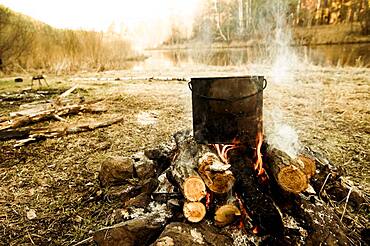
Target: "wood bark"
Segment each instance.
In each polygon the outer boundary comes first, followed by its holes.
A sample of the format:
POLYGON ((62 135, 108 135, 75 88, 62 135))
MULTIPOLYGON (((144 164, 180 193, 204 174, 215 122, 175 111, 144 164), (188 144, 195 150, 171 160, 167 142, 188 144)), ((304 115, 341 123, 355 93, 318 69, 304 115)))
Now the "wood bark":
POLYGON ((354 211, 358 211, 360 207, 367 204, 366 200, 362 194, 355 188, 352 183, 344 178, 345 174, 343 169, 339 167, 333 165, 324 157, 319 153, 314 151, 307 147, 306 147, 302 154, 315 161, 315 165, 317 169, 316 174, 310 181, 311 184, 318 195, 318 196, 328 202, 330 200, 338 202, 346 200, 347 195, 348 197, 348 205, 353 208, 354 211))
POLYGON ((282 151, 274 148, 269 148, 267 151, 267 155, 266 162, 269 167, 270 172, 273 176, 277 182, 280 187, 284 190, 295 194, 299 194, 308 188, 309 178, 314 172, 311 171, 315 168, 309 166, 311 163, 308 161, 304 161, 291 158, 289 155, 282 151))
POLYGON ((56 116, 60 117, 72 114, 76 114, 80 112, 98 113, 107 111, 105 109, 100 107, 96 107, 93 105, 83 105, 78 104, 65 106, 59 108, 55 108, 34 112, 24 115, 19 115, 11 118, 11 120, 5 121, 0 123, 0 132, 8 129, 13 129, 34 123, 46 120, 56 116))
POLYGON ((206 152, 199 160, 198 172, 202 178, 204 182, 211 191, 220 194, 224 194, 230 191, 235 183, 235 179, 232 173, 229 169, 231 165, 221 162, 220 158, 215 154, 210 152, 206 152))
POLYGON ((187 200, 192 201, 199 201, 205 197, 206 193, 206 187, 202 179, 196 171, 198 156, 201 149, 200 147, 190 135, 181 133, 175 137, 177 149, 171 168, 171 175, 174 180, 184 196, 187 200))

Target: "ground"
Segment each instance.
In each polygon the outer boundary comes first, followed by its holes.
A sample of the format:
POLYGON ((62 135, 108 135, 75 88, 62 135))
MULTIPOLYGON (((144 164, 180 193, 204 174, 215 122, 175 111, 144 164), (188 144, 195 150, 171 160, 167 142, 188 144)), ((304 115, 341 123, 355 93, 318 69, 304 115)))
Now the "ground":
MULTIPOLYGON (((52 88, 57 89, 51 98, 75 84, 80 86, 71 97, 83 97, 87 100, 104 99, 103 103, 109 106, 108 112, 100 115, 85 114, 66 117, 67 122, 72 123, 106 119, 120 115, 124 115, 124 121, 114 125, 88 132, 46 140, 18 148, 13 148, 14 140, 0 142, 0 245, 71 245, 91 236, 92 232, 110 223, 109 217, 115 209, 123 205, 118 200, 110 199, 100 186, 97 178, 102 160, 111 155, 128 156, 167 141, 174 132, 191 127, 191 93, 185 81, 150 80, 146 79, 152 76, 180 77, 240 74, 240 68, 233 67, 225 68, 200 66, 196 68, 181 68, 169 71, 117 71, 94 74, 87 73, 62 77, 49 77, 48 81, 52 88), (34 210, 36 217, 30 220, 26 214, 34 210), (113 80, 118 77, 125 77, 125 80, 113 80)), ((290 71, 289 76, 283 78, 267 76, 269 83, 264 95, 265 128, 287 123, 297 132, 301 143, 320 151, 334 164, 343 167, 354 184, 367 198, 370 193, 369 177, 370 167, 369 153, 370 139, 370 113, 369 109, 370 69, 362 68, 332 68, 308 67, 303 70, 290 71)), ((28 81, 16 85, 11 78, 0 79, 0 95, 6 92, 14 93, 28 86, 28 81)), ((0 116, 16 110, 23 101, 0 101, 0 116)), ((269 74, 269 68, 245 67, 243 73, 250 74, 257 70, 263 74, 269 74)), ((38 126, 62 124, 53 120, 49 123, 39 123, 38 126)))

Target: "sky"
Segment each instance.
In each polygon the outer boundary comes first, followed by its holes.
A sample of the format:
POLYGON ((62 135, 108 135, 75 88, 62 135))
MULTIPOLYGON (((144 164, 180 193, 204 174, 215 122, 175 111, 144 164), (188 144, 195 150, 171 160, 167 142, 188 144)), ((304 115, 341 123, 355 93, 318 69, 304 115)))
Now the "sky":
POLYGON ((137 46, 144 46, 153 45, 163 40, 168 35, 170 28, 170 21, 175 20, 190 29, 198 5, 201 0, 0 0, 0 3, 13 10, 27 15, 51 25, 60 28, 85 29, 89 30, 106 31, 114 21, 115 30, 118 32, 125 30, 131 34, 132 38, 136 39, 137 46))

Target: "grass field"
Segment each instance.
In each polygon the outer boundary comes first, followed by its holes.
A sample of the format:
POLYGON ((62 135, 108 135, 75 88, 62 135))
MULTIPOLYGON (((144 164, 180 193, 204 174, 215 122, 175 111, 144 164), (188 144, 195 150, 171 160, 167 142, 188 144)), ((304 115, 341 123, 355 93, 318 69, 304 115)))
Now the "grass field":
MULTIPOLYGON (((51 77, 47 80, 56 93, 46 96, 51 99, 74 84, 79 84, 79 88, 70 97, 83 97, 87 100, 102 99, 104 104, 108 106, 108 112, 99 115, 85 114, 66 117, 67 123, 76 123, 101 120, 123 115, 125 119, 121 123, 89 132, 49 139, 18 148, 14 148, 14 140, 0 142, 0 245, 70 245, 90 236, 92 231, 110 224, 110 216, 114 210, 122 205, 119 200, 108 196, 100 186, 97 178, 102 160, 111 155, 128 156, 167 141, 174 132, 191 127, 191 94, 187 86, 187 82, 181 81, 147 80, 142 77, 161 76, 208 76, 240 74, 240 68, 196 67, 198 68, 182 68, 175 71, 147 72, 136 72, 118 71, 95 74, 83 74, 67 77, 51 77), (26 215, 31 208, 35 211, 37 218, 29 220, 26 215), (122 81, 115 81, 114 77, 135 77, 122 81)), ((369 101, 370 81, 370 69, 362 68, 329 68, 313 67, 298 71, 292 71, 289 78, 283 83, 274 82, 274 78, 267 77, 269 83, 264 95, 264 123, 267 128, 274 124, 288 124, 295 129, 302 143, 322 152, 333 164, 343 167, 356 187, 368 197, 370 193, 369 179, 370 175, 370 105, 369 101)), ((5 93, 14 94, 28 86, 28 82, 15 84, 12 78, 0 79, 0 96, 5 93)), ((0 116, 17 110, 24 101, 0 101, 0 116)), ((56 121, 36 124, 40 126, 57 126, 64 123, 56 121)), ((252 68, 245 68, 243 73, 252 74, 252 68)), ((267 74, 268 68, 260 68, 258 72, 267 74)), ((363 222, 353 221, 364 226, 363 222)))

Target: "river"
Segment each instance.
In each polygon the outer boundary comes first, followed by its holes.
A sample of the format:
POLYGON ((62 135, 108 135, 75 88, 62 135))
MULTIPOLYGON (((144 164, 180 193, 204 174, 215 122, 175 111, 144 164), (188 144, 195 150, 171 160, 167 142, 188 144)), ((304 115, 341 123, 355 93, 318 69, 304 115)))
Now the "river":
MULTIPOLYGON (((144 53, 148 58, 144 61, 135 64, 134 68, 150 69, 162 67, 163 68, 170 68, 191 65, 232 66, 239 66, 247 64, 259 63, 263 63, 271 61, 269 51, 263 47, 250 47, 246 48, 198 49, 179 49, 147 50, 144 53)), ((284 50, 286 58, 294 57, 299 57, 299 61, 304 64, 308 64, 322 66, 339 66, 362 67, 370 67, 370 43, 364 44, 323 45, 315 46, 302 46, 288 47, 284 50)))

